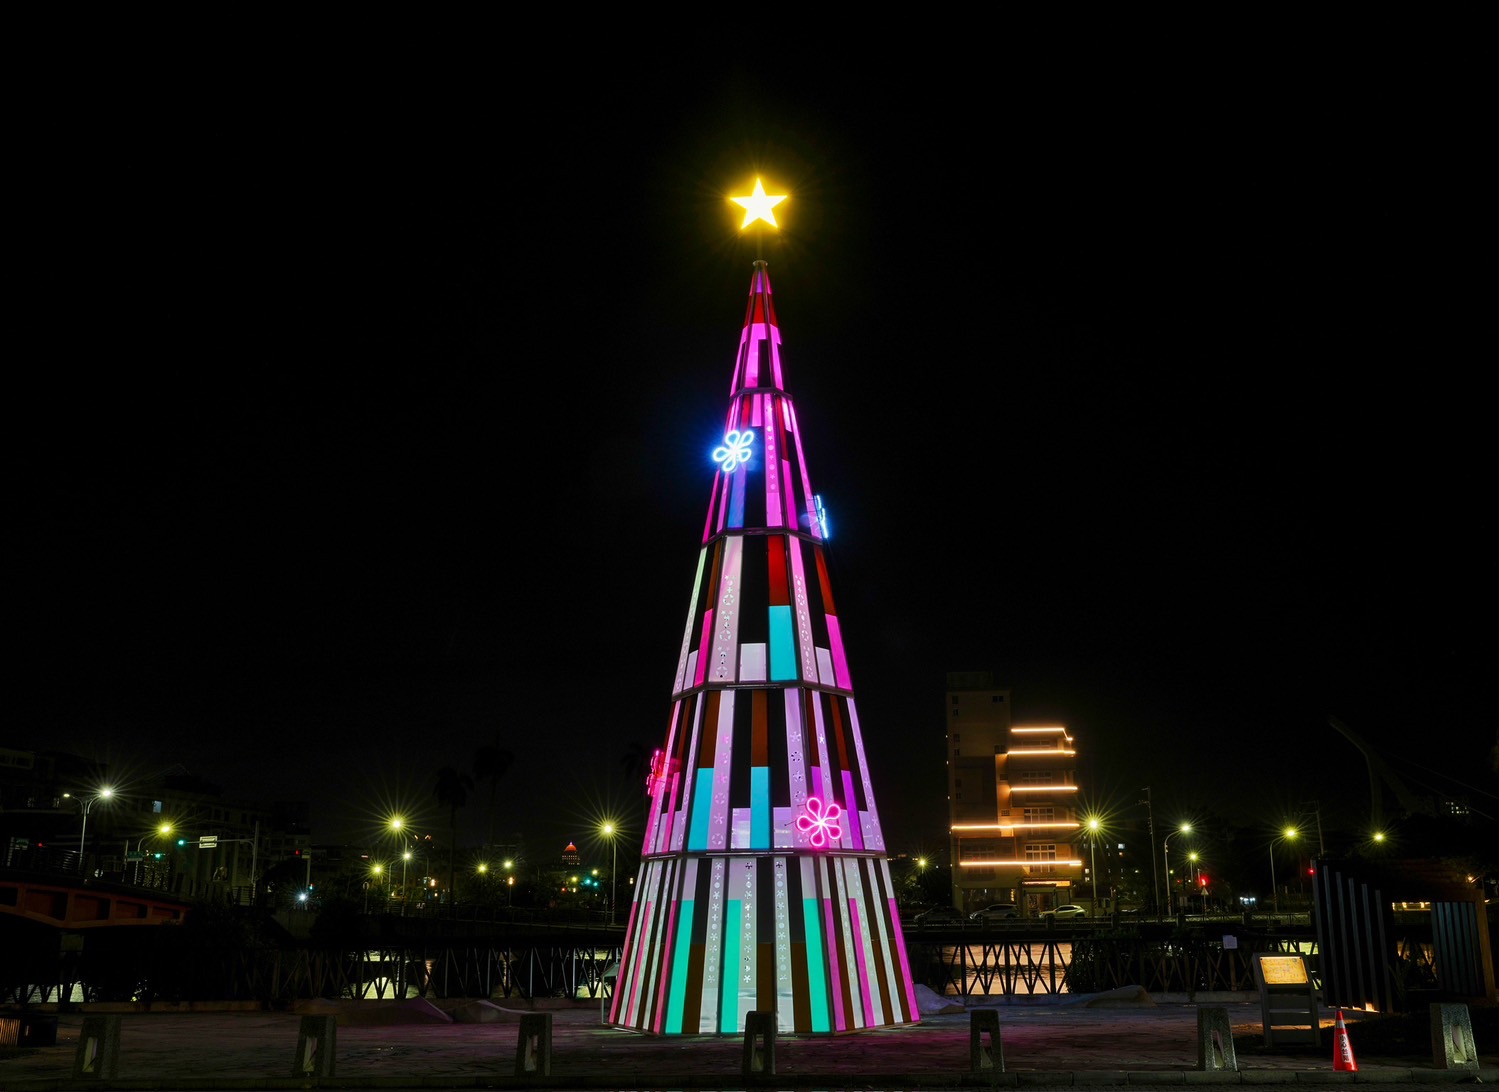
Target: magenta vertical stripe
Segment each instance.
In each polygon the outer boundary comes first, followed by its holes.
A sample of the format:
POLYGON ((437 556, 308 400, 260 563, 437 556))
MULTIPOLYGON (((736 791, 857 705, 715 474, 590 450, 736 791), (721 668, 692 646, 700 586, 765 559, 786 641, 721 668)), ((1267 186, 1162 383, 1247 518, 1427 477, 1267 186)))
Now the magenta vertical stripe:
POLYGON ((794 481, 791 471, 791 460, 781 459, 781 495, 785 514, 784 518, 786 525, 794 529, 797 525, 796 512, 796 493, 794 481))
POLYGON ((699 652, 694 678, 694 686, 699 687, 703 686, 708 660, 712 658, 708 654, 711 648, 711 639, 713 620, 713 608, 709 607, 705 612, 698 648, 699 652))
POLYGON ((847 820, 845 824, 847 843, 858 849, 864 849, 862 829, 857 808, 853 785, 852 773, 846 769, 842 774, 844 797, 844 809, 847 820))
POLYGON ((841 636, 841 629, 836 615, 828 614, 825 619, 829 636, 830 651, 833 661, 836 686, 845 690, 852 690, 851 680, 844 645, 841 636))
POLYGON ((849 898, 849 912, 853 944, 865 1027, 873 1026, 874 1022, 874 1013, 871 998, 871 984, 869 980, 864 944, 862 943, 863 929, 856 899, 849 898))
POLYGON ((835 905, 832 898, 824 898, 823 903, 825 916, 824 937, 827 958, 829 989, 833 1002, 833 1025, 835 1031, 848 1030, 847 1016, 843 1006, 843 971, 841 963, 841 948, 835 941, 838 935, 835 918, 835 905))

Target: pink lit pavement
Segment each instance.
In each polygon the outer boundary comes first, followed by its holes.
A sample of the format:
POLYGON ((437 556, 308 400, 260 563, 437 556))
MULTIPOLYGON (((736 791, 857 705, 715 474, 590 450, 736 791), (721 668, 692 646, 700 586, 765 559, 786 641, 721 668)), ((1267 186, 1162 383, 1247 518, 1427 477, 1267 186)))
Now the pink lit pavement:
MULTIPOLYGON (((1387 1089, 1499 1078, 1499 1064, 1480 1042, 1480 1071, 1438 1070, 1430 1057, 1373 1057, 1359 1050, 1359 1014, 1343 1011, 1358 1072, 1334 1073, 1333 1013, 1323 1014, 1322 1045, 1262 1047, 1260 1005, 1235 994, 1227 1000, 1066 998, 968 1007, 928 994, 920 1023, 841 1036, 778 1035, 770 1045, 771 1073, 762 1050, 747 1073, 745 1038, 696 1036, 651 1037, 606 1026, 595 1004, 505 1008, 501 1001, 310 1003, 293 1012, 239 1011, 148 1012, 104 1007, 60 1014, 56 1045, 0 1054, 0 1088, 7 1092, 65 1089, 497 1088, 610 1089, 880 1089, 1128 1085, 1131 1089, 1179 1088, 1186 1084, 1314 1084, 1377 1083, 1387 1089), (111 1011, 122 1017, 115 1076, 73 1076, 84 1017, 111 1011), (1237 1071, 1198 1070, 1198 1006, 1225 1009, 1236 1041, 1255 1044, 1236 1048, 1237 1071), (336 1022, 333 1076, 292 1076, 303 1015, 334 1015, 336 1022), (517 1072, 520 1017, 535 1011, 551 1012, 551 1072, 517 1072), (973 1014, 983 1008, 997 1012, 1003 1069, 973 1069, 973 1014)), ((993 1036, 980 1036, 981 1048, 993 1059, 993 1036)))

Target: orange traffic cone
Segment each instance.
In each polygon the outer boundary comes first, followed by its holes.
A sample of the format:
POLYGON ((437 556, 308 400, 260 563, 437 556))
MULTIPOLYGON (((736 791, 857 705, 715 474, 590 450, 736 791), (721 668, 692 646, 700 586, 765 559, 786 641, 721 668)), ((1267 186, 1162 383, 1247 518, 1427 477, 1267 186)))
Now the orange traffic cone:
POLYGON ((1340 1008, 1337 1012, 1334 1033, 1334 1072, 1357 1072, 1358 1068, 1350 1043, 1342 1011, 1340 1008))

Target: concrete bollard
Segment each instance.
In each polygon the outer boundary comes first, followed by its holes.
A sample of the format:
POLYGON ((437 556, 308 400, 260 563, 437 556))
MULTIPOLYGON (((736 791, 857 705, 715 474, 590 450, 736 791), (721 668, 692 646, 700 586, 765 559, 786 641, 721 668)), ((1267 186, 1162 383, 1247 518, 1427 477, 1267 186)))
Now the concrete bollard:
POLYGON ((1220 1007, 1199 1007, 1197 1012, 1198 1042, 1198 1070, 1211 1072, 1224 1071, 1237 1071, 1236 1049, 1233 1042, 1232 1029, 1227 1010, 1220 1007))
POLYGON ((532 1075, 549 1076, 551 1072, 552 1042, 552 1014, 548 1012, 522 1014, 520 1018, 515 1068, 515 1076, 527 1076, 532 1075))
POLYGON ((73 1073, 74 1079, 100 1079, 113 1078, 118 1075, 121 1017, 117 1015, 85 1016, 79 1037, 73 1073))
POLYGON ((992 1079, 1005 1070, 999 1015, 996 1010, 982 1009, 970 1013, 970 1070, 976 1073, 987 1072, 992 1079))
POLYGON ((329 1015, 303 1015, 300 1021, 298 1043, 291 1072, 291 1076, 331 1077, 335 1075, 336 1044, 336 1017, 329 1015))
POLYGON ((1476 1071, 1480 1068, 1468 1006, 1460 1003, 1434 1003, 1429 1006, 1433 1063, 1435 1068, 1443 1070, 1465 1070, 1476 1071))
POLYGON ((773 1076, 776 1072, 775 1057, 775 1044, 777 1025, 776 1014, 772 1011, 751 1011, 746 1013, 742 1067, 743 1076, 765 1073, 773 1076))

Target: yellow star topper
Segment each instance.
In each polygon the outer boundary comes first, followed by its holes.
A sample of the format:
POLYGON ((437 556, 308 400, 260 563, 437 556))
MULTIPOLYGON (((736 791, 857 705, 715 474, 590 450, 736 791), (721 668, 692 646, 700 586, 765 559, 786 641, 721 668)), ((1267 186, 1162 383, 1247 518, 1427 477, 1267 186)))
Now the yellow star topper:
POLYGON ((779 227, 772 211, 773 207, 785 200, 787 195, 767 196, 760 179, 756 178, 753 194, 747 197, 734 197, 730 199, 746 210, 745 217, 740 229, 748 227, 757 220, 764 220, 774 227, 779 227))

